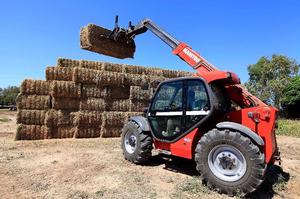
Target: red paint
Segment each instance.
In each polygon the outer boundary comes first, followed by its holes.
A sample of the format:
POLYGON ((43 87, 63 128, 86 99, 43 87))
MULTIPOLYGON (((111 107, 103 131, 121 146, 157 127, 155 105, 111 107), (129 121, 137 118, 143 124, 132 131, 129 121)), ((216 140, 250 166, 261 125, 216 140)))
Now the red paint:
POLYGON ((194 149, 194 144, 193 142, 198 131, 198 129, 196 128, 185 136, 177 141, 173 143, 168 143, 155 140, 154 141, 155 148, 165 150, 170 151, 172 155, 180 157, 189 159, 193 159, 194 149))

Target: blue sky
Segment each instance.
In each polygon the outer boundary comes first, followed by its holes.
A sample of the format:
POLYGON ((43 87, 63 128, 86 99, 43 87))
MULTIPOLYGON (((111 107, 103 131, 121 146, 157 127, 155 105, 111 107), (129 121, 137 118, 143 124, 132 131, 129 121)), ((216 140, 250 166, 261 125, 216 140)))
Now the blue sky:
POLYGON ((160 67, 172 69, 192 70, 185 63, 172 54, 170 48, 149 32, 136 38, 137 49, 134 59, 119 60, 80 49, 79 44, 79 32, 81 27, 89 23, 93 23, 110 28, 114 25, 114 16, 118 13, 120 25, 127 26, 129 19, 135 23, 144 18, 150 18, 179 40, 187 43, 195 50, 220 69, 234 71, 240 76, 243 82, 248 80, 247 66, 256 62, 260 56, 270 56, 275 53, 289 56, 300 62, 300 1, 294 0, 276 1, 248 0, 206 1, 181 1, 177 0, 169 1, 136 1, 112 0, 108 1, 92 0, 60 0, 25 0, 1 0, 0 7, 0 87, 5 87, 9 85, 19 85, 24 78, 45 79, 45 66, 54 66, 58 57, 103 61, 160 67))

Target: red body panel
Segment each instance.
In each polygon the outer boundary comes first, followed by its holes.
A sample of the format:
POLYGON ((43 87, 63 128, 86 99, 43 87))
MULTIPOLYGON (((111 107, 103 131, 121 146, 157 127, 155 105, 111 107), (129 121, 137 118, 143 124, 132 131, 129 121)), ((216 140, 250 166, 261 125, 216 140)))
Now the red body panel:
POLYGON ((196 128, 185 136, 174 143, 168 143, 155 140, 154 141, 155 148, 163 150, 166 150, 171 152, 171 154, 176 156, 189 159, 193 159, 193 153, 195 145, 194 146, 194 141, 196 136, 198 132, 198 128, 196 128))
POLYGON ((265 160, 268 164, 271 160, 272 162, 272 157, 276 149, 275 126, 275 124, 276 116, 277 109, 276 109, 272 107, 264 106, 266 107, 254 107, 243 109, 242 109, 238 111, 231 112, 226 115, 227 120, 241 124, 251 129, 252 131, 257 133, 263 139, 265 144, 263 150, 264 148, 265 156, 265 160), (250 111, 253 115, 252 119, 247 115, 250 111))

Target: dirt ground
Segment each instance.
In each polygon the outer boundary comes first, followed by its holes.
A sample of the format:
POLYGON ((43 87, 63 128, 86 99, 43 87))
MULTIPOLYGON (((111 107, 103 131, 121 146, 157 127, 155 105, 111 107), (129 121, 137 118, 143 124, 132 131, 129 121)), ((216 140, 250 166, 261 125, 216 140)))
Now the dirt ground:
MULTIPOLYGON (((131 164, 123 159, 119 138, 109 139, 72 139, 29 141, 13 141, 16 127, 15 120, 16 113, 0 110, 0 118, 7 118, 0 121, 0 198, 223 198, 228 198, 223 194, 219 194, 202 185, 193 162, 181 159, 167 159, 155 154, 148 166, 139 166, 131 164)), ((278 141, 282 154, 282 171, 277 169, 259 190, 246 197, 253 198, 300 198, 300 138, 278 136, 278 141)))

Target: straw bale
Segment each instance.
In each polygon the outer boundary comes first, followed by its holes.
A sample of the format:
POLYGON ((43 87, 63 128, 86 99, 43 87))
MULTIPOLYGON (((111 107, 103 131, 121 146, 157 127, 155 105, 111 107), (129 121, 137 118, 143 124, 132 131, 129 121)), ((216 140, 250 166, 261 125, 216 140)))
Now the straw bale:
POLYGON ((50 92, 53 97, 59 97, 76 98, 80 98, 81 96, 81 85, 82 84, 69 81, 52 81, 51 90, 50 92))
POLYGON ((73 74, 73 70, 72 68, 64 67, 47 67, 46 70, 46 80, 53 80, 68 81, 72 81, 73 74))
POLYGON ((114 127, 121 127, 125 124, 124 123, 128 121, 130 117, 134 116, 143 115, 143 113, 141 112, 124 112, 112 111, 110 112, 103 112, 102 115, 103 123, 102 121, 102 126, 105 127, 109 126, 114 127))
POLYGON ((46 111, 42 110, 18 110, 17 117, 17 123, 20 123, 30 125, 43 125, 45 120, 46 111))
POLYGON ((75 138, 95 138, 100 137, 101 133, 101 127, 93 127, 89 128, 83 127, 77 127, 76 129, 75 138))
POLYGON ((117 100, 107 101, 106 111, 125 111, 123 112, 129 111, 130 107, 130 100, 126 99, 120 99, 122 100, 117 100))
POLYGON ((125 77, 124 82, 125 85, 135 86, 139 86, 148 85, 150 82, 150 77, 146 75, 142 75, 130 74, 126 73, 124 79, 125 77))
POLYGON ((76 67, 80 67, 80 60, 75 60, 63 58, 59 58, 57 61, 57 67, 68 67, 72 68, 76 67))
POLYGON ((50 138, 49 130, 50 129, 45 126, 41 125, 29 125, 22 124, 18 125, 15 139, 18 140, 31 140, 46 139, 50 138))
POLYGON ((89 98, 82 100, 80 103, 80 110, 84 110, 97 111, 104 111, 106 108, 106 104, 104 99, 98 98, 89 98))
POLYGON ((130 87, 128 86, 108 86, 108 89, 109 97, 113 99, 128 99, 130 96, 130 87))
POLYGON ((141 74, 139 75, 145 74, 145 67, 138 66, 128 65, 123 65, 123 73, 137 74, 141 74))
POLYGON ((148 108, 149 106, 149 102, 147 101, 136 101, 130 100, 130 106, 129 111, 132 112, 144 112, 145 108, 148 108))
POLYGON ((137 86, 131 86, 130 89, 130 99, 133 100, 146 101, 150 101, 152 97, 153 93, 153 89, 143 90, 141 87, 137 86))
POLYGON ((122 43, 118 42, 105 38, 111 34, 111 31, 102 27, 92 24, 88 24, 88 25, 82 28, 80 34, 80 42, 81 48, 87 50, 101 54, 111 56, 122 59, 125 58, 133 58, 133 57, 135 50, 135 45, 133 40, 128 41, 130 42, 122 43))
POLYGON ((102 123, 102 112, 96 111, 78 111, 75 118, 75 122, 78 127, 100 127, 102 123))
POLYGON ((113 127, 109 126, 107 127, 102 127, 101 132, 101 137, 105 138, 114 137, 120 137, 120 136, 122 133, 122 127, 113 127))
POLYGON ((21 86, 20 90, 22 94, 32 94, 43 95, 47 95, 49 92, 50 85, 50 81, 38 80, 25 79, 22 83, 21 86))
POLYGON ((28 95, 18 94, 17 99, 16 97, 17 109, 30 109, 43 110, 47 110, 51 108, 51 103, 50 96, 46 95, 28 95))
POLYGON ((83 84, 82 87, 82 98, 106 98, 110 97, 109 91, 108 90, 108 86, 100 86, 93 84, 83 84))
POLYGON ((72 98, 53 97, 52 100, 52 108, 57 110, 61 109, 64 110, 79 110, 80 106, 80 99, 72 98))
POLYGON ((77 112, 70 111, 66 110, 57 110, 51 109, 46 113, 45 120, 45 125, 49 127, 65 126, 70 125, 74 125, 75 123, 75 117, 77 114, 77 112))
POLYGON ((81 68, 75 68, 74 70, 73 77, 73 81, 87 84, 96 84, 101 86, 110 85, 117 85, 117 86, 125 84, 124 83, 124 74, 120 73, 113 72, 107 71, 102 71, 89 69, 81 68))
POLYGON ((76 127, 72 126, 59 126, 55 127, 51 127, 50 130, 51 134, 51 138, 57 139, 58 137, 58 139, 63 138, 73 138, 75 134, 76 130, 76 127))

